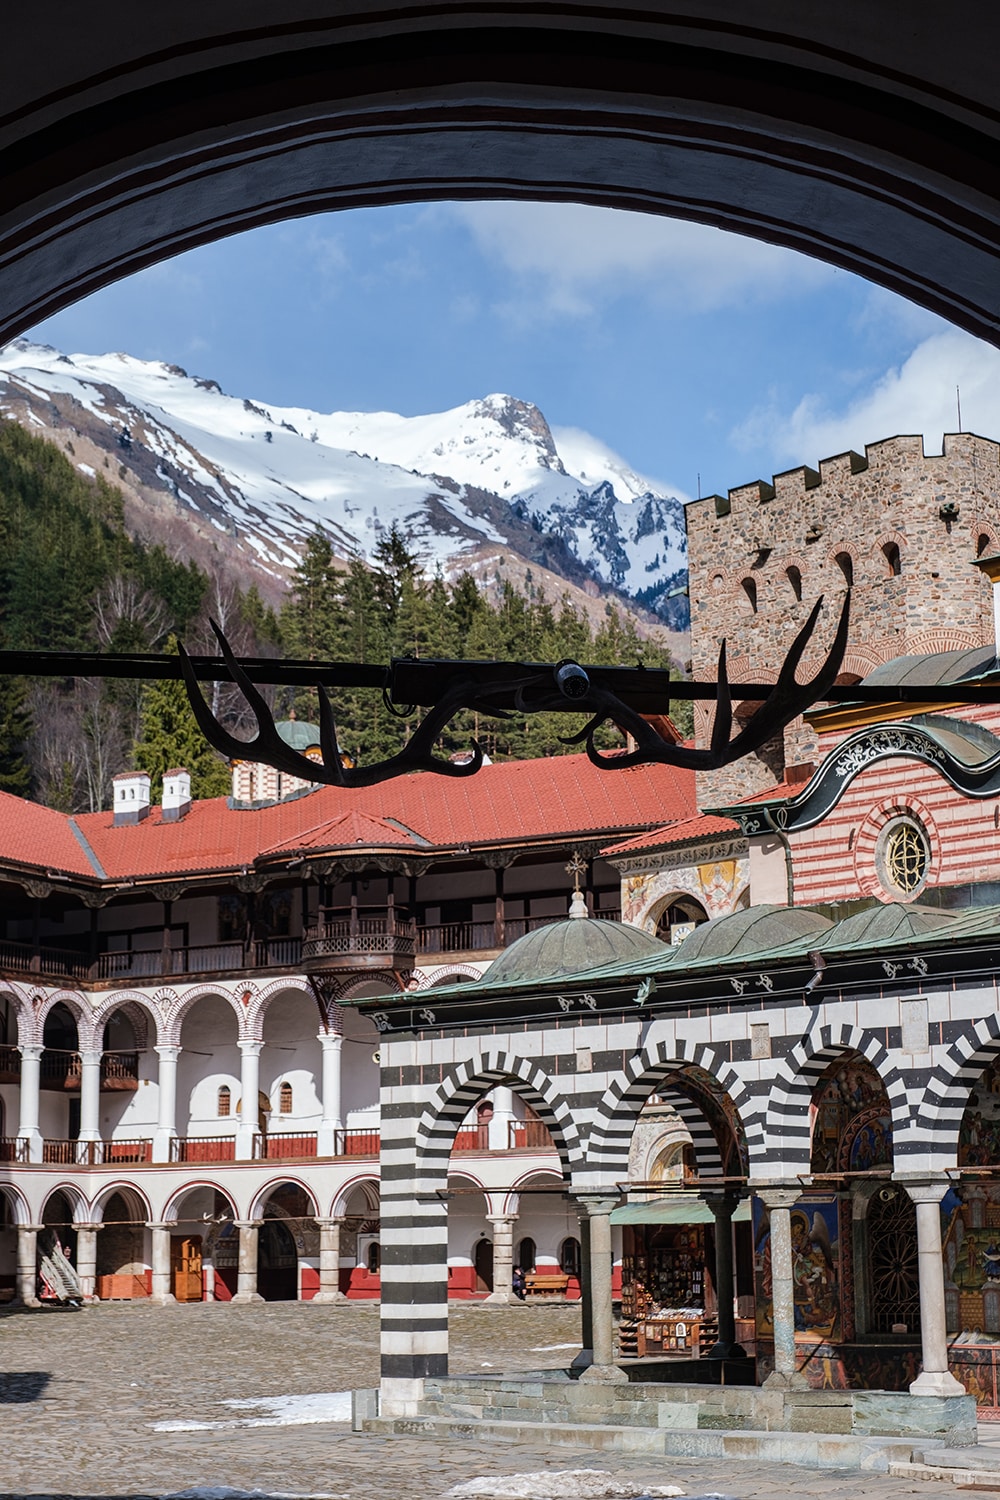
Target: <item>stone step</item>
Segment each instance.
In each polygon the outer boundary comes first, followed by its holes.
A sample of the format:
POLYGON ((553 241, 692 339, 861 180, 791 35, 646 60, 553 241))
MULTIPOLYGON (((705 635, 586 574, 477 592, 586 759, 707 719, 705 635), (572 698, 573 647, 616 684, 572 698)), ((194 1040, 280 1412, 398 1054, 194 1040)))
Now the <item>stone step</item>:
MULTIPOLYGON (((978 1445, 976 1446, 954 1448, 943 1446, 930 1449, 927 1458, 935 1467, 954 1469, 966 1469, 972 1466, 981 1471, 1000 1471, 1000 1451, 991 1446, 978 1445)), ((920 1446, 916 1441, 914 1446, 917 1450, 920 1446)))
MULTIPOLYGON (((362 1431, 377 1435, 418 1436, 474 1442, 509 1442, 540 1446, 591 1448, 604 1452, 790 1463, 812 1468, 838 1468, 887 1473, 892 1464, 914 1466, 914 1439, 858 1437, 825 1433, 635 1427, 602 1423, 561 1423, 423 1416, 415 1418, 369 1418, 362 1423, 362 1431)), ((921 1451, 934 1447, 921 1439, 921 1451)))
MULTIPOLYGON (((996 1468, 962 1468, 947 1466, 939 1466, 932 1462, 906 1462, 893 1459, 889 1463, 888 1470, 889 1476, 914 1480, 948 1482, 961 1489, 984 1488, 995 1492, 1000 1488, 996 1468)), ((979 1463, 979 1458, 969 1458, 969 1463, 979 1463)))

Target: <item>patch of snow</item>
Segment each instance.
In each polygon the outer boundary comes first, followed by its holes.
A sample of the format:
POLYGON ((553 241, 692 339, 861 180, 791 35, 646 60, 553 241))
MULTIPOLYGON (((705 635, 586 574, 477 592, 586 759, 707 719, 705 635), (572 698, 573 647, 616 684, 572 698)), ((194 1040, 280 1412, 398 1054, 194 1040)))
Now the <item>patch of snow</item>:
POLYGON ((636 1481, 622 1483, 606 1471, 594 1469, 531 1472, 508 1475, 481 1476, 456 1486, 446 1492, 445 1500, 471 1500, 475 1497, 484 1497, 488 1500, 640 1500, 646 1496, 660 1498, 684 1496, 684 1491, 674 1486, 643 1486, 636 1481))
POLYGON ((306 1425, 318 1423, 351 1421, 351 1391, 330 1393, 317 1393, 271 1397, 231 1399, 222 1401, 220 1405, 236 1410, 255 1411, 263 1415, 203 1421, 176 1419, 151 1424, 152 1430, 161 1432, 200 1431, 246 1428, 306 1425))
POLYGON ((96 470, 88 464, 80 461, 76 466, 79 471, 90 477, 96 477, 96 470))

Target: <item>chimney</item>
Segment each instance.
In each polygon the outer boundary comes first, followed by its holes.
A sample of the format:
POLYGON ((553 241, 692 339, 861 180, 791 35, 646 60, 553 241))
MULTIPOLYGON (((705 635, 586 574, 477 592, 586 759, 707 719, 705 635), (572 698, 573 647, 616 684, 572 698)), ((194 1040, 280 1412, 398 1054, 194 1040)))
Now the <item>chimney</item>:
POLYGON ((121 772, 113 777, 113 826, 117 827, 138 824, 148 815, 150 804, 150 775, 142 771, 121 772))
POLYGON ((164 772, 162 798, 162 821, 167 822, 179 821, 185 816, 191 806, 191 781, 190 774, 185 768, 175 768, 164 772))

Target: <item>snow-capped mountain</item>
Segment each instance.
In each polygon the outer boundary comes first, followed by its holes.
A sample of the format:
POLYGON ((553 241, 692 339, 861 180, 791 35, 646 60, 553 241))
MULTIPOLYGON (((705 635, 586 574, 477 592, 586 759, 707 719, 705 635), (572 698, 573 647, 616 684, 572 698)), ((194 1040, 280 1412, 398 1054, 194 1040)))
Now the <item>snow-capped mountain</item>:
POLYGON ((0 410, 37 428, 68 427, 111 455, 149 491, 166 491, 178 507, 253 551, 260 565, 281 574, 294 564, 303 540, 318 527, 328 534, 340 555, 370 555, 381 534, 396 522, 427 563, 454 575, 484 548, 507 549, 576 583, 608 586, 681 624, 665 596, 681 580, 686 556, 681 506, 588 434, 569 429, 552 430, 537 407, 508 395, 492 395, 443 413, 414 417, 385 413, 321 413, 229 396, 212 380, 192 377, 178 367, 117 354, 69 356, 20 340, 0 352, 0 410))

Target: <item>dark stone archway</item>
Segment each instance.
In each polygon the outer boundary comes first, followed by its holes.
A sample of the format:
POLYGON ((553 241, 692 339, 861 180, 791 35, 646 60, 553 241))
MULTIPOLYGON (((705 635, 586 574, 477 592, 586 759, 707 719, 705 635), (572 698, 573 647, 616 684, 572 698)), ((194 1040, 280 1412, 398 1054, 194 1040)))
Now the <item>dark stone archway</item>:
POLYGON ((568 0, 437 0, 383 9, 359 0, 232 0, 216 5, 135 6, 120 0, 97 0, 71 25, 44 6, 19 7, 5 21, 0 129, 0 269, 3 275, 0 341, 87 293, 173 253, 261 224, 333 208, 437 198, 535 198, 579 201, 686 217, 801 249, 899 291, 981 336, 1000 343, 1000 116, 996 70, 1000 15, 987 0, 969 0, 960 25, 943 23, 939 6, 914 0, 902 16, 896 0, 843 0, 838 6, 803 6, 780 0, 726 0, 585 4, 568 0))

